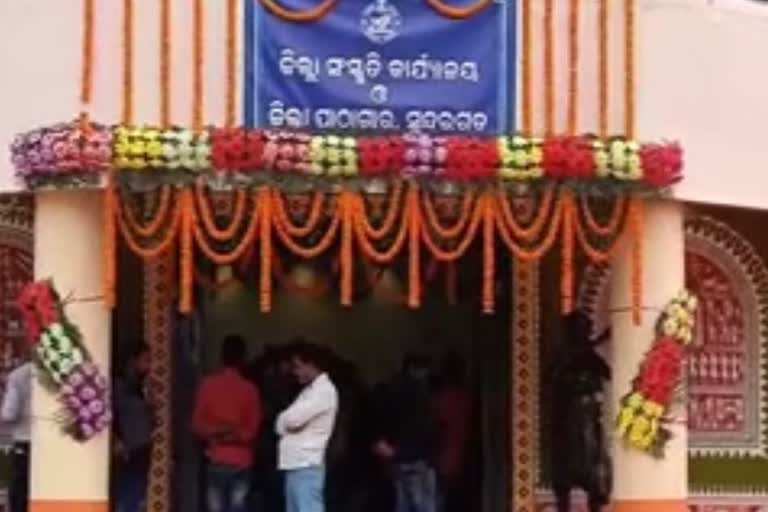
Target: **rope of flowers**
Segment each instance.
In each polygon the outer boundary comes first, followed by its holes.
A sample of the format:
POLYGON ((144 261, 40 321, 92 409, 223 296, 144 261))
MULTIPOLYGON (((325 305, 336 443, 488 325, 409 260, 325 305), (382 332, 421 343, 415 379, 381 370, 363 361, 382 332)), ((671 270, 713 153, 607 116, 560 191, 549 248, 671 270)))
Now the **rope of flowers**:
POLYGON ((463 192, 459 215, 456 220, 452 225, 444 226, 440 221, 430 194, 426 192, 422 193, 421 197, 421 201, 425 219, 430 229, 442 238, 447 239, 457 238, 461 232, 465 230, 472 216, 473 208, 473 203, 475 199, 475 193, 468 189, 463 192))
POLYGON ((569 0, 568 43, 568 96, 567 119, 567 131, 570 136, 577 132, 579 119, 579 72, 580 68, 579 59, 580 55, 579 38, 580 0, 569 0))
POLYGON ((204 91, 205 65, 205 8, 203 0, 193 0, 193 28, 192 32, 193 40, 193 50, 192 54, 193 58, 192 75, 192 126, 194 131, 198 133, 204 130, 204 105, 205 95, 204 91))
POLYGON ((285 21, 306 23, 316 21, 322 18, 335 7, 337 0, 324 0, 316 6, 302 11, 290 10, 279 4, 277 0, 259 0, 263 7, 271 14, 285 21))
POLYGON ((499 189, 496 199, 505 228, 510 230, 515 237, 526 242, 530 242, 539 236, 550 217, 555 203, 555 187, 548 187, 542 196, 536 213, 527 227, 522 225, 517 219, 512 207, 510 206, 508 197, 505 191, 499 189))
POLYGON ((498 213, 498 208, 496 209, 495 222, 498 232, 503 243, 512 254, 518 259, 528 262, 539 260, 547 252, 552 248, 557 240, 557 235, 559 234, 563 216, 563 203, 558 199, 555 204, 546 233, 541 241, 532 247, 524 247, 517 242, 511 234, 504 223, 503 216, 498 213))
POLYGON ((579 214, 578 207, 573 210, 573 220, 576 237, 580 246, 591 262, 598 263, 604 263, 608 261, 614 253, 618 246, 619 236, 619 223, 617 222, 613 231, 608 232, 602 235, 608 237, 608 246, 603 249, 599 248, 591 242, 579 214))
POLYGON ((121 120, 124 125, 129 125, 133 124, 134 104, 134 25, 135 17, 133 0, 123 0, 122 46, 122 91, 123 95, 122 100, 122 111, 121 120))
POLYGON ((365 229, 365 225, 367 221, 367 216, 362 198, 358 194, 352 195, 354 201, 353 208, 353 231, 358 245, 365 256, 369 259, 378 264, 383 265, 388 264, 401 252, 404 247, 410 225, 409 218, 411 208, 413 207, 409 191, 403 213, 400 219, 400 225, 390 246, 386 250, 381 251, 376 248, 373 243, 375 239, 365 229))
POLYGON ((179 311, 184 314, 192 313, 194 296, 194 226, 195 222, 194 199, 192 191, 188 189, 184 189, 181 195, 179 208, 180 212, 178 223, 180 231, 179 264, 180 288, 179 311))
POLYGON ((676 389, 682 384, 685 354, 692 344, 697 304, 697 298, 684 289, 666 305, 657 322, 654 342, 640 364, 638 372, 631 384, 631 390, 622 398, 616 420, 617 432, 628 446, 659 458, 663 457, 666 444, 671 437, 671 433, 664 425, 671 420, 668 416, 674 397, 676 389))
POLYGON ((27 341, 32 351, 34 362, 39 369, 41 382, 56 395, 63 408, 58 416, 66 433, 78 441, 84 442, 107 430, 112 420, 108 382, 101 370, 93 361, 83 341, 82 334, 78 328, 67 316, 64 310, 65 305, 49 279, 26 284, 21 291, 18 302, 27 341))
POLYGON ((353 267, 354 263, 353 244, 353 230, 355 213, 353 200, 350 197, 350 191, 343 191, 338 198, 338 209, 341 222, 340 273, 340 282, 341 304, 344 306, 352 306, 353 284, 353 267))
POLYGON ((483 261, 482 302, 482 309, 483 313, 488 314, 494 313, 495 307, 495 232, 496 203, 489 197, 486 201, 483 216, 483 261))
POLYGON ((598 117, 598 132, 601 137, 607 136, 608 132, 609 108, 609 60, 608 56, 609 40, 609 17, 608 0, 599 0, 598 15, 598 83, 597 91, 598 93, 598 108, 599 112, 598 117))
MULTIPOLYGON (((198 182, 195 187, 195 196, 199 219, 202 221, 206 234, 211 238, 219 242, 226 242, 231 240, 237 233, 241 226, 245 213, 247 198, 246 190, 239 189, 234 192, 234 206, 232 215, 228 224, 224 228, 219 228, 216 224, 211 208, 209 200, 206 196, 205 188, 202 183, 198 182)), ((255 211, 253 216, 257 216, 255 211)))
POLYGON ((580 197, 579 208, 583 215, 586 224, 589 230, 600 236, 614 236, 619 227, 623 217, 626 211, 628 202, 625 196, 621 195, 616 197, 609 218, 606 223, 601 225, 595 218, 589 204, 589 199, 585 196, 580 197))
POLYGON ((260 187, 258 191, 258 196, 259 214, 262 220, 260 224, 259 236, 260 240, 260 271, 259 282, 260 310, 264 313, 270 312, 272 307, 272 271, 271 267, 273 258, 272 233, 273 221, 274 218, 272 202, 272 195, 268 187, 260 187))
MULTIPOLYGON (((445 263, 458 260, 465 254, 475 237, 482 222, 485 211, 485 204, 487 200, 487 195, 483 193, 475 202, 470 221, 462 237, 454 240, 444 239, 443 242, 450 242, 454 249, 443 249, 433 237, 431 232, 429 223, 421 223, 421 237, 429 251, 438 260, 445 263)), ((420 209, 416 208, 412 215, 416 216, 420 216, 420 209)))
POLYGON ((236 125, 237 119, 237 87, 238 83, 237 68, 238 57, 237 48, 239 38, 238 29, 238 0, 227 0, 226 15, 226 85, 225 108, 225 127, 232 128, 236 125))
POLYGON ((294 224, 290 218, 285 206, 285 202, 279 191, 275 190, 272 195, 272 199, 276 221, 286 233, 294 237, 304 237, 315 231, 322 217, 326 197, 324 193, 319 191, 314 192, 307 217, 301 225, 294 224))
POLYGON ((103 258, 104 279, 103 283, 104 301, 107 308, 112 309, 116 304, 117 268, 117 248, 116 195, 113 178, 111 174, 107 176, 104 200, 104 210, 102 216, 103 225, 102 230, 102 235, 104 239, 102 260, 103 258))
POLYGON ((138 219, 128 200, 122 200, 118 194, 117 199, 121 205, 122 211, 133 231, 142 237, 147 238, 151 238, 157 235, 167 220, 168 214, 172 203, 171 198, 173 192, 171 186, 167 185, 161 188, 159 196, 159 203, 154 213, 149 220, 144 223, 138 219))
POLYGON ((330 223, 323 233, 314 245, 308 246, 304 246, 294 240, 290 233, 286 229, 285 220, 278 215, 273 215, 271 220, 274 226, 277 236, 285 247, 294 254, 305 259, 311 259, 319 256, 328 250, 334 241, 339 230, 340 226, 343 222, 343 218, 344 205, 341 204, 341 196, 337 202, 336 209, 331 218, 330 223))
POLYGON ((418 201, 418 187, 414 183, 409 190, 408 199, 410 203, 410 212, 408 216, 410 224, 409 237, 409 249, 408 272, 409 285, 408 288, 408 306, 413 309, 420 307, 422 294, 421 281, 421 233, 424 233, 423 224, 418 201))
POLYGON ((81 77, 80 103, 81 111, 80 115, 81 129, 87 132, 90 128, 90 105, 92 100, 93 86, 94 50, 95 17, 94 0, 84 0, 82 14, 83 15, 81 77))
POLYGON ((544 54, 543 79, 544 85, 543 89, 544 99, 545 136, 550 136, 555 132, 555 108, 556 104, 555 99, 555 48, 554 25, 554 0, 545 0, 544 5, 543 27, 544 37, 544 54))
POLYGON ((11 146, 12 160, 18 177, 34 188, 40 182, 64 187, 75 173, 96 177, 112 169, 129 179, 151 179, 158 176, 180 183, 187 183, 200 176, 251 179, 273 173, 277 179, 288 174, 339 180, 348 178, 413 177, 472 183, 528 184, 544 179, 560 181, 573 186, 588 182, 620 187, 631 185, 647 189, 663 189, 681 180, 682 150, 675 144, 640 143, 623 137, 598 138, 583 135, 553 136, 544 139, 519 135, 494 137, 476 137, 413 135, 370 137, 311 136, 307 134, 254 129, 212 129, 200 131, 173 127, 168 129, 123 125, 110 128, 94 124, 89 132, 84 132, 77 121, 31 131, 17 136, 11 146))
MULTIPOLYGON (((254 211, 249 220, 239 241, 229 252, 218 252, 206 241, 206 235, 210 235, 209 222, 203 222, 202 227, 198 221, 198 213, 193 209, 191 226, 193 230, 195 242, 208 259, 218 265, 229 265, 242 258, 246 252, 254 243, 258 230, 259 221, 268 222, 270 219, 261 219, 257 212, 258 208, 256 199, 254 196, 254 211)), ((233 235, 242 226, 233 223, 236 229, 233 231, 233 235)), ((225 240, 232 241, 231 237, 225 240)), ((208 219, 212 223, 212 219, 208 219)))
POLYGON ((179 232, 179 228, 184 214, 184 206, 183 197, 186 192, 182 191, 182 201, 175 203, 166 223, 164 233, 156 233, 161 236, 160 241, 156 241, 151 246, 147 246, 148 240, 141 241, 137 237, 142 226, 135 224, 136 219, 126 214, 129 207, 124 206, 118 198, 113 196, 114 213, 124 241, 134 253, 145 261, 154 259, 169 249, 174 242, 179 232))
MULTIPOLYGON (((388 194, 387 210, 379 227, 374 227, 367 215, 360 215, 362 223, 361 227, 367 237, 376 240, 380 240, 388 235, 393 228, 399 216, 400 210, 400 205, 403 187, 403 183, 395 180, 388 194)), ((361 198, 359 204, 362 210, 365 214, 365 205, 361 198)))
POLYGON ((644 232, 644 213, 643 206, 640 200, 633 198, 629 208, 629 226, 631 237, 631 266, 630 270, 631 274, 631 304, 633 321, 636 325, 640 325, 642 312, 643 280, 644 269, 643 268, 643 256, 644 246, 643 242, 644 232))
POLYGON ((560 287, 562 311, 567 314, 571 312, 573 308, 573 300, 575 277, 574 273, 575 239, 575 203, 573 197, 570 192, 566 191, 561 194, 562 212, 562 219, 561 234, 562 238, 561 247, 561 266, 560 287))
POLYGON ((447 18, 458 20, 467 19, 476 15, 484 10, 493 4, 493 0, 477 0, 472 4, 466 6, 460 7, 448 5, 440 0, 426 0, 427 4, 433 9, 441 15, 447 18))

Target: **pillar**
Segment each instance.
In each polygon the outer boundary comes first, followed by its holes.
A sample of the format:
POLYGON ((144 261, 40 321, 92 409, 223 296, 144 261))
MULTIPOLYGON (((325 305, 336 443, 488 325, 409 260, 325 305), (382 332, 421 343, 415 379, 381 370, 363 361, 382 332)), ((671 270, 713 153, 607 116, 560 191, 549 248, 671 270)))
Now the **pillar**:
MULTIPOLYGON (((622 242, 614 260, 611 287, 612 365, 611 402, 613 414, 617 411, 620 399, 629 391, 631 382, 638 370, 639 364, 654 340, 656 321, 663 307, 684 285, 684 243, 683 204, 670 201, 650 200, 645 202, 644 231, 642 238, 643 300, 642 320, 639 326, 634 324, 631 309, 631 245, 627 239, 622 242)), ((677 421, 669 426, 674 437, 667 443, 665 459, 656 459, 649 455, 626 447, 618 436, 614 436, 612 447, 614 475, 614 512, 687 512, 687 433, 684 419, 685 407, 676 407, 674 413, 677 421)))
MULTIPOLYGON (((80 329, 90 353, 105 375, 109 375, 111 335, 111 313, 104 307, 102 292, 102 192, 82 191, 49 191, 37 193, 34 227, 34 272, 37 279, 52 278, 59 293, 70 298, 66 310, 67 315, 80 329)), ((35 380, 32 390, 30 512, 107 512, 109 502, 109 435, 105 432, 85 443, 78 442, 63 433, 55 418, 60 406, 53 395, 35 380)))

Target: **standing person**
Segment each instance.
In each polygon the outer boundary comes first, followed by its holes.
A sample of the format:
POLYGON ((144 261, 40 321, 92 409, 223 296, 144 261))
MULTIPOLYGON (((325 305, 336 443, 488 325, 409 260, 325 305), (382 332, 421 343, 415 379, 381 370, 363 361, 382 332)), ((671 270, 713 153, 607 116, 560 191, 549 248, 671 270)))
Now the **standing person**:
POLYGON ((440 377, 441 381, 434 398, 434 407, 436 423, 438 430, 438 449, 436 467, 442 503, 444 512, 460 512, 468 508, 466 501, 466 482, 467 454, 470 435, 470 423, 472 416, 472 407, 470 395, 466 385, 466 367, 462 358, 457 354, 451 353, 443 359, 440 377))
POLYGON ((435 512, 437 504, 437 493, 435 472, 432 464, 434 436, 434 432, 429 390, 429 362, 426 357, 418 355, 409 355, 404 360, 402 370, 385 389, 379 413, 381 431, 372 449, 381 461, 393 464, 397 512, 435 512))
POLYGON ((291 347, 290 358, 293 375, 303 388, 293 403, 277 417, 275 429, 280 437, 279 448, 279 469, 285 473, 286 512, 324 512, 325 462, 326 449, 334 428, 338 405, 338 397, 337 390, 327 374, 323 371, 322 357, 318 348, 305 342, 300 342, 291 347))
POLYGON ((31 409, 31 394, 32 362, 26 361, 11 372, 8 377, 6 390, 0 410, 0 420, 12 427, 12 437, 13 441, 11 475, 9 487, 9 498, 10 512, 27 512, 29 484, 30 423, 31 409))
POLYGON ((145 380, 149 370, 149 350, 144 341, 131 344, 126 355, 126 363, 122 373, 116 380, 114 388, 115 425, 113 448, 116 456, 117 512, 136 512, 140 510, 145 498, 152 445, 152 437, 155 421, 153 409, 146 395, 145 380))
POLYGON ((221 367, 203 380, 198 390, 193 418, 193 430, 206 442, 207 470, 207 500, 209 512, 246 512, 250 487, 250 473, 253 462, 253 443, 258 435, 263 417, 260 394, 257 387, 241 374, 246 355, 245 339, 236 335, 230 335, 223 340, 221 350, 221 367))

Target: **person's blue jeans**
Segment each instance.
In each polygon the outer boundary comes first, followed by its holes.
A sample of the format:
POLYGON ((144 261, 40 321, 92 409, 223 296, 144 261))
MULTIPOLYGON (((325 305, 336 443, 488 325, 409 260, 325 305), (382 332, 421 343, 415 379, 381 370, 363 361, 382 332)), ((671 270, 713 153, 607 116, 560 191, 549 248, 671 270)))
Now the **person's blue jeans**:
POLYGON ((285 471, 285 482, 286 512, 324 512, 324 500, 325 468, 319 466, 285 471))
POLYGON ((248 498, 250 488, 249 475, 249 469, 216 464, 210 464, 207 469, 207 485, 206 492, 207 496, 208 512, 247 512, 248 498))
POLYGON ((437 506, 437 489, 435 472, 426 462, 422 461, 397 464, 395 473, 396 503, 396 512, 436 512, 437 506))
POLYGON ((140 471, 131 471, 121 473, 117 486, 116 512, 140 512, 143 508, 146 495, 147 483, 147 473, 140 471))

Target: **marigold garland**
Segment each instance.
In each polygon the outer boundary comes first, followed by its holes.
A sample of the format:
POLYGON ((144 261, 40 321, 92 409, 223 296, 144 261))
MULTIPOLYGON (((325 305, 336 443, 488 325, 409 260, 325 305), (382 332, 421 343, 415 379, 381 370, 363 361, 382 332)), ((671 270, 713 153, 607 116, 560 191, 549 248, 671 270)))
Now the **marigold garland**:
POLYGON ((342 233, 341 237, 340 260, 341 264, 340 273, 341 304, 344 306, 352 306, 354 258, 353 257, 353 238, 354 206, 350 198, 349 192, 345 191, 338 196, 338 207, 340 212, 342 233))
POLYGON ((521 30, 522 34, 521 65, 521 86, 522 108, 521 121, 523 134, 530 136, 533 128, 533 77, 531 69, 531 65, 533 48, 532 23, 531 0, 522 0, 521 9, 521 30))
POLYGON ((123 0, 123 22, 122 31, 123 68, 122 79, 123 83, 122 114, 121 120, 124 125, 132 125, 133 121, 133 108, 134 93, 133 89, 134 81, 134 71, 133 67, 134 53, 134 5, 133 0, 123 0))
POLYGON ((180 212, 179 218, 180 230, 180 251, 179 266, 180 288, 179 311, 184 314, 191 313, 193 309, 194 293, 194 225, 195 221, 194 206, 194 199, 191 190, 186 189, 181 192, 180 207, 176 210, 180 212))
POLYGON ((285 202, 279 191, 275 190, 272 195, 273 211, 275 218, 275 223, 279 225, 284 232, 293 237, 305 237, 315 231, 322 217, 325 200, 325 194, 315 190, 310 206, 309 212, 306 219, 302 225, 297 225, 292 222, 285 206, 285 202))
POLYGON ((402 216, 400 218, 400 225, 393 241, 387 250, 380 251, 375 248, 372 240, 375 240, 365 229, 367 218, 362 198, 357 194, 351 195, 354 201, 353 212, 353 227, 356 241, 365 256, 376 263, 381 265, 390 263, 402 250, 404 245, 410 224, 409 220, 411 205, 409 200, 407 200, 402 216))
POLYGON ((608 70, 609 28, 608 19, 609 21, 608 0, 599 0, 598 43, 598 107, 599 109, 598 132, 601 137, 606 137, 608 133, 609 107, 609 74, 608 70))
POLYGON ((545 0, 544 7, 544 70, 544 88, 545 132, 546 136, 551 136, 555 129, 555 90, 554 83, 555 79, 554 58, 555 49, 554 26, 554 0, 545 0))
POLYGON ((561 226, 564 216, 564 202, 558 197, 551 215, 547 233, 539 244, 532 248, 525 248, 518 244, 510 234, 508 229, 504 222, 502 215, 496 214, 496 223, 497 229, 502 241, 509 251, 513 254, 515 258, 527 262, 531 262, 541 259, 554 245, 557 240, 557 236, 560 232, 561 226))
POLYGON ((573 308, 573 298, 575 277, 574 274, 574 247, 575 209, 574 200, 570 192, 564 192, 561 199, 563 204, 561 266, 561 300, 563 313, 570 313, 573 308))
MULTIPOLYGON (((485 194, 478 198, 472 211, 472 217, 462 238, 458 241, 454 240, 455 247, 452 249, 442 249, 433 238, 428 224, 420 223, 421 227, 421 236, 426 246, 438 261, 445 262, 455 261, 461 257, 467 251, 475 237, 480 226, 483 220, 485 204, 487 198, 485 194)), ((420 211, 417 206, 416 211, 410 213, 413 216, 420 216, 420 211)))
POLYGON ((465 6, 459 7, 448 5, 440 0, 426 0, 428 5, 441 15, 447 18, 458 20, 466 19, 474 16, 493 4, 493 0, 476 0, 475 3, 465 6))
POLYGON ((272 195, 268 187, 261 187, 258 191, 258 203, 260 210, 259 214, 261 218, 260 229, 260 278, 259 282, 260 298, 260 312, 265 313, 270 312, 272 307, 272 269, 271 271, 273 249, 272 242, 272 228, 273 222, 272 195))
POLYGON ((236 112, 237 108, 237 49, 238 33, 237 29, 238 7, 238 0, 227 0, 226 23, 226 93, 225 116, 225 124, 226 128, 234 128, 237 121, 237 116, 236 112))
POLYGON ((193 91, 192 98, 192 121, 193 129, 197 132, 201 132, 204 127, 204 50, 205 52, 204 39, 205 24, 204 13, 205 8, 203 0, 193 0, 193 68, 192 87, 193 91))
POLYGON ((88 131, 90 124, 89 114, 90 104, 92 99, 93 83, 94 51, 94 20, 95 16, 94 7, 94 0, 83 0, 82 56, 81 67, 81 89, 80 93, 81 113, 81 129, 88 131))
POLYGON ((112 309, 116 305, 117 261, 117 250, 116 246, 117 242, 116 211, 115 202, 116 200, 113 180, 110 174, 107 179, 107 183, 104 193, 103 232, 104 243, 103 248, 104 287, 104 301, 107 308, 112 309))
POLYGON ((374 227, 365 214, 365 203, 361 202, 362 211, 364 215, 361 216, 362 222, 361 227, 366 236, 374 240, 380 240, 386 236, 392 229, 398 218, 402 193, 403 185, 401 181, 395 181, 389 193, 389 197, 387 209, 380 227, 374 227))
POLYGON ((506 192, 500 189, 497 193, 497 200, 500 206, 500 213, 504 221, 504 226, 511 231, 515 237, 529 243, 539 236, 551 214, 553 206, 555 202, 556 192, 555 187, 549 187, 544 193, 539 204, 538 210, 533 219, 527 227, 522 226, 517 220, 508 199, 506 192))
POLYGON ((306 22, 313 22, 322 18, 335 7, 338 0, 324 0, 316 6, 302 11, 296 11, 287 9, 280 5, 277 0, 259 0, 263 7, 271 14, 285 21, 305 23, 306 22))
POLYGON ((578 128, 579 100, 579 31, 580 5, 580 0, 570 0, 569 7, 569 40, 568 56, 569 60, 568 75, 568 109, 567 130, 568 134, 572 135, 576 134, 578 128))
POLYGON ((134 223, 134 217, 127 214, 125 206, 116 198, 114 202, 115 208, 115 214, 124 240, 131 250, 142 259, 146 261, 152 260, 158 257, 169 249, 175 240, 180 231, 183 238, 184 234, 184 221, 186 214, 186 203, 184 198, 188 191, 184 190, 181 194, 181 200, 175 205, 171 214, 170 219, 165 229, 161 240, 155 243, 150 247, 144 247, 135 235, 142 226, 134 223))
POLYGON ((428 193, 422 193, 422 205, 426 222, 429 228, 442 238, 447 239, 453 239, 460 235, 461 232, 465 230, 472 217, 473 207, 473 202, 475 198, 475 193, 469 190, 465 190, 462 197, 461 207, 459 215, 455 222, 449 226, 443 226, 438 218, 432 199, 428 193))
POLYGON ((625 135, 629 138, 634 137, 635 131, 635 27, 635 0, 625 0, 624 4, 625 12, 624 20, 625 42, 624 48, 625 82, 624 92, 625 108, 625 135))
POLYGON ((172 50, 171 23, 172 17, 171 4, 171 0, 160 0, 160 72, 159 76, 160 86, 160 124, 163 129, 168 129, 171 125, 171 61, 172 50))
MULTIPOLYGON (((207 235, 214 240, 220 242, 226 242, 231 240, 237 233, 241 226, 245 212, 247 200, 247 195, 245 190, 240 189, 234 192, 235 203, 231 219, 229 223, 226 227, 218 228, 202 183, 198 183, 195 189, 195 196, 199 219, 202 220, 207 235)), ((257 217, 257 211, 254 211, 252 217, 257 217)))
POLYGON ((168 212, 171 205, 172 190, 171 186, 167 185, 161 188, 159 196, 159 203, 152 218, 144 224, 137 218, 131 207, 123 202, 122 210, 133 232, 145 238, 151 238, 156 236, 167 220, 168 212))
POLYGON ((341 224, 343 224, 346 204, 345 203, 346 198, 339 196, 334 214, 332 215, 330 223, 322 237, 312 247, 305 247, 294 241, 291 235, 287 230, 286 220, 273 210, 272 218, 276 234, 286 248, 293 253, 298 256, 305 259, 312 259, 322 254, 328 250, 332 244, 335 238, 341 224))
POLYGON ((497 214, 495 210, 496 203, 489 196, 485 201, 485 205, 483 217, 483 271, 482 294, 482 309, 484 314, 493 314, 495 309, 495 240, 494 236, 495 226, 495 218, 497 214))
MULTIPOLYGON (((203 222, 204 229, 198 224, 196 212, 192 211, 193 219, 194 237, 198 246, 206 256, 211 261, 218 265, 228 265, 242 258, 250 247, 254 244, 255 239, 258 229, 260 218, 258 212, 258 198, 253 198, 256 205, 241 239, 238 243, 230 252, 223 254, 215 251, 206 240, 206 234, 211 235, 215 232, 220 236, 222 232, 212 231, 211 228, 216 228, 213 224, 213 220, 209 218, 203 222)), ((233 228, 231 237, 217 240, 222 241, 230 240, 236 233, 240 226, 239 222, 235 222, 236 218, 233 218, 231 225, 227 228, 233 228)), ((242 210, 244 211, 244 199, 242 210)), ((240 217, 242 219, 242 211, 240 217)))
POLYGON ((597 263, 606 262, 610 259, 618 245, 618 223, 616 223, 616 230, 602 235, 609 237, 609 246, 605 249, 600 249, 592 245, 581 221, 581 217, 579 213, 578 207, 574 206, 573 211, 573 221, 576 237, 583 251, 591 261, 597 263))
POLYGON ((421 288, 421 268, 420 251, 421 247, 420 240, 421 239, 420 232, 424 231, 422 225, 420 211, 418 207, 418 187, 413 183, 408 193, 410 226, 409 237, 409 269, 408 306, 413 309, 418 308, 421 304, 422 291, 421 288))

